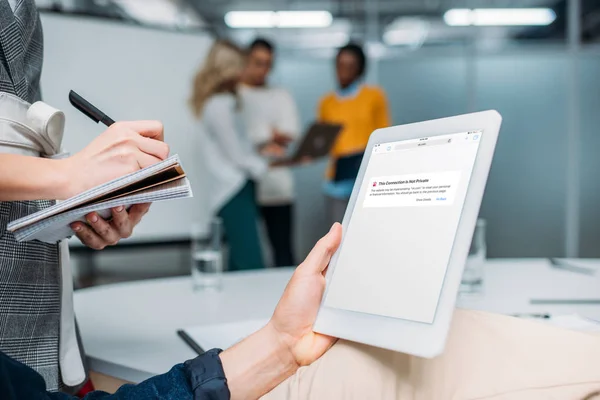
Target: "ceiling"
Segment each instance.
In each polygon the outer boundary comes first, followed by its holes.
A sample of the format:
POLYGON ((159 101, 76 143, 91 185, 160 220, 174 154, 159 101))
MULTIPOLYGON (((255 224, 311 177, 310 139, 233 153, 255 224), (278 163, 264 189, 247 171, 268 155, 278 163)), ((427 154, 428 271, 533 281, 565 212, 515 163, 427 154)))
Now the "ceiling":
MULTIPOLYGON (((509 42, 532 41, 564 42, 566 37, 566 0, 36 0, 40 9, 53 12, 80 14, 169 29, 188 30, 208 30, 219 36, 229 37, 243 43, 258 35, 271 37, 280 48, 288 49, 337 47, 351 38, 365 42, 381 43, 391 24, 399 18, 410 23, 418 22, 425 32, 418 46, 438 46, 461 45, 474 41, 483 46, 498 46, 509 42), (489 27, 483 28, 461 27, 448 27, 441 18, 447 10, 454 8, 510 8, 549 7, 555 11, 556 19, 551 25, 543 27, 489 27), (260 11, 265 10, 279 11, 288 10, 329 10, 335 19, 330 28, 306 29, 231 29, 224 24, 224 15, 229 11, 260 11), (165 21, 164 15, 173 14, 171 20, 165 21)), ((582 39, 587 42, 600 39, 600 0, 582 0, 582 39)))

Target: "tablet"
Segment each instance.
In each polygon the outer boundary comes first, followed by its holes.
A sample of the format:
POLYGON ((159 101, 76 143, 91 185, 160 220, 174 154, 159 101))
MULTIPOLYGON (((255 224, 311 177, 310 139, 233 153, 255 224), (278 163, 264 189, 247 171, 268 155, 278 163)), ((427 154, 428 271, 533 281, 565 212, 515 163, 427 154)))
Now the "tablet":
POLYGON ((326 276, 326 291, 313 328, 316 332, 431 359, 443 351, 491 163, 501 123, 501 116, 495 110, 476 113, 377 130, 371 135, 344 218, 342 243, 330 263, 326 276))
POLYGON ((292 157, 291 156, 290 161, 299 161, 305 158, 315 159, 327 156, 330 152, 342 128, 342 125, 321 123, 313 123, 310 127, 304 138, 292 157))

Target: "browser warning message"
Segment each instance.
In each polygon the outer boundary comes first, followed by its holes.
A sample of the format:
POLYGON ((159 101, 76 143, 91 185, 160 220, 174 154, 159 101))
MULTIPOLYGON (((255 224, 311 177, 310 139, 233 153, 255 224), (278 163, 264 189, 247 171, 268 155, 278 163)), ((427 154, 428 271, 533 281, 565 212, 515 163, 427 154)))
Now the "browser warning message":
POLYGON ((444 172, 391 176, 376 177, 367 182, 369 188, 363 203, 363 207, 368 208, 401 207, 438 206, 451 205, 454 201, 456 189, 461 177, 461 171, 444 171, 444 172))

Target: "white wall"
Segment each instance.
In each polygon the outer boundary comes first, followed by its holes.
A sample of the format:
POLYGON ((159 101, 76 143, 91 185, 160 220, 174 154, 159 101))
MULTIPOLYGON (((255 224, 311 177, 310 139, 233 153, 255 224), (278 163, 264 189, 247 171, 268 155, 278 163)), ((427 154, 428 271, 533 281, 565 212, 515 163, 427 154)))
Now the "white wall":
MULTIPOLYGON (((73 89, 116 120, 159 119, 165 124, 165 139, 170 144, 172 154, 179 153, 186 171, 191 177, 194 190, 199 191, 203 181, 197 174, 195 150, 188 144, 198 125, 191 116, 186 104, 190 90, 192 77, 212 42, 210 35, 174 33, 88 19, 59 16, 52 14, 42 14, 45 39, 45 59, 42 80, 42 94, 45 101, 66 112, 67 120, 64 144, 69 151, 75 152, 81 149, 106 128, 94 123, 71 106, 68 101, 68 91, 73 89)), ((195 198, 154 204, 151 211, 136 230, 134 239, 145 239, 187 236, 193 219, 207 219, 201 212, 204 208, 199 195, 195 198)))

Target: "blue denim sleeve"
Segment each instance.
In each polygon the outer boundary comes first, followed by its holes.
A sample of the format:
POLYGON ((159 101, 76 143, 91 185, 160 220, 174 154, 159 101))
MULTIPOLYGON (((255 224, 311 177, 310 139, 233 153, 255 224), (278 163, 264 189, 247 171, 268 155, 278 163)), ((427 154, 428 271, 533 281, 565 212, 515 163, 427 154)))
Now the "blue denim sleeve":
POLYGON ((194 400, 230 400, 230 392, 228 387, 221 360, 219 355, 223 350, 217 349, 213 349, 192 360, 188 361, 184 364, 187 369, 188 377, 194 396, 194 400))
POLYGON ((125 385, 112 395, 101 392, 90 393, 83 400, 129 400, 146 399, 169 400, 230 400, 230 394, 220 358, 221 349, 213 349, 194 359, 173 367, 168 373, 151 378, 137 385, 125 385))
MULTIPOLYGON (((223 369, 219 356, 220 350, 215 349, 185 363, 174 366, 169 372, 149 379, 137 385, 125 385, 113 394, 99 391, 93 392, 85 396, 84 400, 136 400, 145 399, 168 400, 230 400, 230 395, 223 369)), ((53 393, 47 392, 45 382, 39 374, 30 368, 8 357, 0 352, 0 398, 10 400, 24 399, 33 400, 75 400, 76 398, 63 393, 53 393)))
MULTIPOLYGON (((86 400, 124 400, 143 399, 174 400, 178 399, 185 400, 196 400, 189 383, 186 368, 183 364, 175 365, 169 372, 156 376, 136 385, 128 384, 121 387, 113 394, 98 391, 90 393, 83 398, 86 400)), ((57 399, 66 400, 66 398, 57 397, 57 399)))

